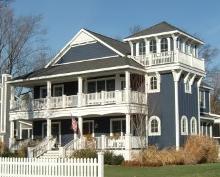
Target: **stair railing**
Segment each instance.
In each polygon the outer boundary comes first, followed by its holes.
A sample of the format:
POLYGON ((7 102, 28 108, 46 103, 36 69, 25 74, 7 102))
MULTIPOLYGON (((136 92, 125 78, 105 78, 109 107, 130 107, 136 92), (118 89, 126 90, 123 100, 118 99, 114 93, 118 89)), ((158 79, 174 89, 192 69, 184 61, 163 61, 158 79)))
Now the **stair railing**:
POLYGON ((62 151, 63 157, 70 157, 72 154, 74 150, 84 149, 85 147, 85 140, 86 142, 85 138, 80 138, 82 139, 76 138, 78 139, 74 139, 72 140, 64 146, 62 147, 62 151))
POLYGON ((29 147, 28 150, 28 157, 31 158, 36 158, 40 156, 49 150, 51 150, 54 146, 56 142, 56 138, 51 137, 51 138, 46 137, 46 138, 43 139, 42 142, 37 145, 38 146, 33 147, 29 147))

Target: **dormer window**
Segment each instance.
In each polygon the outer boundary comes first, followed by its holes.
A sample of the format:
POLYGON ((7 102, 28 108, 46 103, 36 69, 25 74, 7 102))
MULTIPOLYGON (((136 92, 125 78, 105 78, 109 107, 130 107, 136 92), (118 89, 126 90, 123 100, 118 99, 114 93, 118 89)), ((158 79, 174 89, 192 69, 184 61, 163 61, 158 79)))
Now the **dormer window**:
POLYGON ((152 53, 156 53, 157 49, 156 44, 156 40, 154 39, 153 38, 150 42, 150 52, 152 53))
POLYGON ((142 40, 139 44, 139 55, 145 55, 146 53, 146 49, 144 40, 143 42, 142 40))
POLYGON ((168 42, 166 38, 162 38, 161 41, 161 52, 165 52, 168 51, 168 42))

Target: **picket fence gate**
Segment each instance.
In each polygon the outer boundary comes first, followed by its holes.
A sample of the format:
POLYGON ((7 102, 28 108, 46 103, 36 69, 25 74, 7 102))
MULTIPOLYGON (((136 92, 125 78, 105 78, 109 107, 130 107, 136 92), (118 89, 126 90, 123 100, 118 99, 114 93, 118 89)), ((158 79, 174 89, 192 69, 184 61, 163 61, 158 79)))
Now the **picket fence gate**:
POLYGON ((0 177, 104 177, 104 156, 102 152, 98 152, 98 158, 59 158, 55 159, 37 158, 5 158, 7 157, 0 158, 0 177))

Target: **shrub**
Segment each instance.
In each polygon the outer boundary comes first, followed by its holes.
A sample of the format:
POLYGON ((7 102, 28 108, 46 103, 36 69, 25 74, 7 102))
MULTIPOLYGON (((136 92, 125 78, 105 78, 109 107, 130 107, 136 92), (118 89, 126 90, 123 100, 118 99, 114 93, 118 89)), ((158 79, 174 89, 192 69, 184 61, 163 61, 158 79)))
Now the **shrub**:
POLYGON ((27 157, 27 147, 26 146, 22 146, 21 148, 16 151, 16 156, 19 157, 27 157))
POLYGON ((121 155, 113 155, 112 160, 112 165, 121 165, 124 160, 124 157, 121 155))
POLYGON ((185 155, 185 164, 192 164, 203 163, 212 162, 216 162, 218 158, 218 154, 219 152, 217 142, 212 139, 208 137, 202 136, 192 136, 188 138, 184 147, 185 155))
POLYGON ((139 153, 138 155, 134 156, 134 160, 132 161, 126 161, 123 165, 134 166, 154 166, 173 165, 192 164, 203 163, 212 162, 216 162, 218 158, 218 154, 219 152, 217 142, 212 139, 208 137, 198 136, 192 136, 188 138, 184 148, 181 149, 177 151, 173 148, 160 150, 155 146, 150 146, 145 150, 139 153))
POLYGON ((116 155, 112 152, 110 151, 106 151, 104 154, 104 164, 111 165, 121 165, 124 160, 124 157, 121 155, 116 155))
POLYGON ((106 164, 111 165, 112 163, 112 159, 114 154, 112 153, 114 152, 106 151, 104 153, 104 164, 106 164))
POLYGON ((72 157, 77 158, 97 158, 97 154, 95 150, 93 149, 83 149, 79 150, 74 151, 73 155, 72 156, 72 157))

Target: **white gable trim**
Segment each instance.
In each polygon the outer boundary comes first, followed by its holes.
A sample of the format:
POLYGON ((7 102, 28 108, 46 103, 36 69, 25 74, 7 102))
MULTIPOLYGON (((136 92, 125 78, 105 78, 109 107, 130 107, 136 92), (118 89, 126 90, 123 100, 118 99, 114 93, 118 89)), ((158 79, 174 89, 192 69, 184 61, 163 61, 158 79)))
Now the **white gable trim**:
POLYGON ((120 52, 100 39, 95 36, 86 30, 85 29, 81 29, 69 42, 65 45, 63 49, 61 49, 59 53, 44 67, 46 68, 51 65, 52 65, 60 60, 60 59, 72 46, 71 44, 74 42, 81 33, 84 33, 91 37, 95 40, 99 42, 110 49, 117 53, 119 55, 123 57, 126 56, 120 52))

